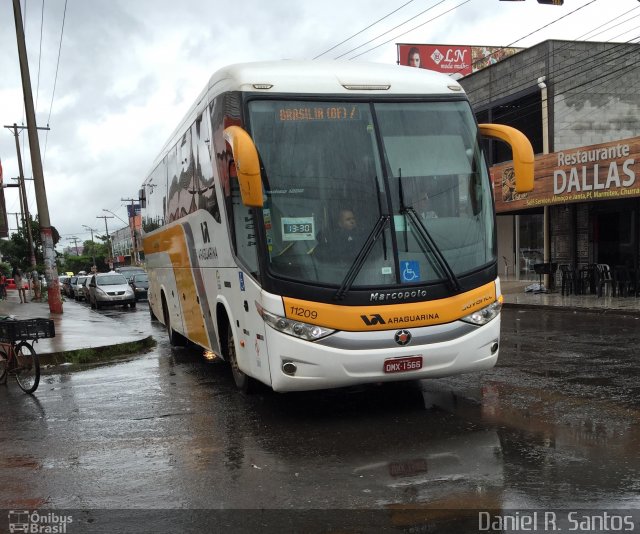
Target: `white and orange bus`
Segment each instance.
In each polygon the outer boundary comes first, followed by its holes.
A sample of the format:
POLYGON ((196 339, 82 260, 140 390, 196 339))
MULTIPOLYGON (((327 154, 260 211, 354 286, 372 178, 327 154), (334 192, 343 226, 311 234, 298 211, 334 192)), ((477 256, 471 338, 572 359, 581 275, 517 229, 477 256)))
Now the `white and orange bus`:
POLYGON ((151 314, 165 324, 172 344, 189 341, 229 361, 237 387, 247 390, 256 379, 279 391, 323 389, 364 383, 430 378, 492 368, 499 354, 501 296, 496 249, 495 214, 490 180, 480 141, 482 135, 501 139, 512 146, 516 191, 528 191, 533 186, 533 151, 524 134, 503 125, 478 125, 462 87, 449 77, 422 69, 364 63, 282 61, 233 65, 216 72, 158 156, 141 189, 145 257, 150 280, 149 299, 151 314), (350 233, 335 224, 346 212, 352 220, 350 233))

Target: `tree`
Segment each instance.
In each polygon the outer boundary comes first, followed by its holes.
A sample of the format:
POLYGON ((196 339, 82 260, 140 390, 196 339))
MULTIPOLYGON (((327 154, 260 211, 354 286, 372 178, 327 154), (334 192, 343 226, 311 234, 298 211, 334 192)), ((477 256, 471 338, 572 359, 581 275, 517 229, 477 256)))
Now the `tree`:
MULTIPOLYGON (((27 233, 24 227, 20 227, 8 240, 0 240, 0 251, 5 261, 19 266, 26 272, 31 270, 30 255, 27 233)), ((44 272, 44 257, 39 222, 31 218, 30 223, 37 268, 39 272, 44 272)), ((52 234, 54 246, 57 244, 60 238, 58 231, 52 226, 52 234)))
MULTIPOLYGON (((76 273, 80 271, 91 272, 94 260, 98 271, 109 271, 107 260, 109 256, 109 249, 106 243, 100 243, 89 240, 83 241, 83 254, 79 256, 74 254, 70 254, 66 253, 62 255, 60 262, 61 266, 59 270, 66 272, 72 272, 76 273)), ((97 235, 93 235, 99 239, 104 241, 103 236, 97 235)))

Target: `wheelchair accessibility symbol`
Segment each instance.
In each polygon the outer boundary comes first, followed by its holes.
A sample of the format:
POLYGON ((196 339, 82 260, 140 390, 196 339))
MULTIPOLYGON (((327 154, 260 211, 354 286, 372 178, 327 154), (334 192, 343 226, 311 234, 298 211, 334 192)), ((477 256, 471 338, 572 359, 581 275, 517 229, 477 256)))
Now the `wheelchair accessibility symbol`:
POLYGON ((410 282, 417 281, 421 279, 420 272, 420 265, 418 261, 401 261, 400 266, 402 282, 410 282))

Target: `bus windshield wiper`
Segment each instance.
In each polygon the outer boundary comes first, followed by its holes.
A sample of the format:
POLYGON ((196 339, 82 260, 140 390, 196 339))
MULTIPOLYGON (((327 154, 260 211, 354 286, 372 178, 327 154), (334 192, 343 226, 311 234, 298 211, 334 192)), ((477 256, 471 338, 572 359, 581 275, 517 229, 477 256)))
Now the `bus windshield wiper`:
POLYGON ((377 221, 367 239, 359 251, 344 279, 340 287, 334 296, 334 300, 341 300, 346 295, 369 255, 373 249, 374 245, 389 223, 390 219, 390 215, 381 215, 377 221))
MULTIPOLYGON (((450 265, 440 250, 435 241, 412 206, 407 206, 405 202, 402 178, 402 169, 398 168, 398 190, 400 209, 400 214, 409 219, 413 224, 422 240, 417 240, 424 255, 429 258, 428 248, 431 252, 435 261, 446 276, 452 291, 459 292, 461 288, 458 280, 450 265)), ((408 247, 408 226, 405 221, 404 227, 405 237, 405 247, 408 247)))
POLYGON ((400 213, 410 220, 413 225, 422 239, 418 241, 425 256, 428 256, 427 248, 423 246, 422 240, 431 252, 436 262, 443 271, 447 279, 452 290, 458 293, 461 289, 459 281, 454 272, 421 219, 412 206, 404 206, 403 204, 400 213))

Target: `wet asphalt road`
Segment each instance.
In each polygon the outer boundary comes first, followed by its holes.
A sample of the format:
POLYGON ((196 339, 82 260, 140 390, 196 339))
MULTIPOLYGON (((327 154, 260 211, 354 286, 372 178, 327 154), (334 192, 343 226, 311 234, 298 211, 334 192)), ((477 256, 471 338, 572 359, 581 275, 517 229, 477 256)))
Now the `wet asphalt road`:
MULTIPOLYGON (((410 532, 444 532, 428 521, 445 521, 460 516, 460 511, 443 513, 456 507, 480 510, 520 509, 640 508, 640 384, 640 319, 593 314, 507 309, 503 313, 501 353, 498 366, 490 372, 431 381, 309 393, 277 394, 265 389, 247 397, 237 392, 226 364, 206 361, 193 349, 171 349, 162 325, 150 322, 147 305, 141 302, 135 310, 103 310, 103 314, 147 328, 159 343, 152 351, 114 363, 76 372, 45 375, 35 396, 24 395, 14 382, 0 388, 0 509, 94 510, 76 519, 72 532, 127 531, 133 521, 140 533, 140 516, 99 512, 106 509, 156 510, 143 523, 152 531, 161 531, 179 516, 172 509, 247 509, 216 520, 235 525, 222 530, 234 531, 247 518, 267 521, 254 510, 366 510, 373 531, 383 531, 382 525, 410 532)), ((326 512, 338 529, 361 517, 355 512, 326 512)), ((319 520, 299 512, 305 531, 313 531, 319 520)), ((293 518, 279 513, 279 521, 293 518)))

